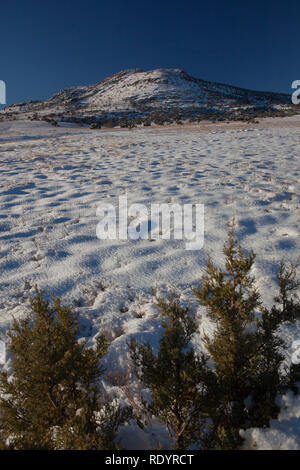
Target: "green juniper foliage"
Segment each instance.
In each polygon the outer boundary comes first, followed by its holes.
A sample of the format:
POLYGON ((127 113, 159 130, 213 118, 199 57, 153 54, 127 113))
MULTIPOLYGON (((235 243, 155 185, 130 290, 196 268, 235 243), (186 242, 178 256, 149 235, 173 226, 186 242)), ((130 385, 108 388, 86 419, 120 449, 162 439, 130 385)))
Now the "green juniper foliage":
MULTIPOLYGON (((296 319, 300 319, 300 305, 299 300, 295 292, 300 286, 300 281, 296 279, 296 271, 300 261, 300 256, 295 263, 288 266, 282 261, 280 265, 279 272, 277 276, 279 287, 279 295, 275 297, 276 304, 279 304, 282 312, 279 318, 284 321, 293 321, 296 319)), ((278 312, 278 308, 274 306, 273 308, 276 313, 278 312)), ((276 316, 275 312, 274 314, 275 318, 276 316)))
POLYGON ((138 378, 151 391, 152 401, 143 405, 165 425, 173 442, 173 449, 183 449, 196 442, 201 441, 204 436, 206 419, 205 410, 210 400, 205 387, 199 388, 197 384, 210 383, 212 373, 208 370, 204 356, 198 358, 189 343, 197 328, 195 321, 188 307, 182 307, 176 294, 174 292, 167 301, 160 299, 158 303, 163 318, 162 323, 164 330, 160 343, 158 353, 155 355, 150 344, 138 345, 134 338, 129 345, 135 372, 138 378))
POLYGON ((52 305, 43 299, 41 292, 37 291, 31 303, 32 312, 24 319, 14 322, 9 334, 9 352, 12 356, 13 376, 9 377, 3 370, 0 375, 0 419, 1 439, 9 449, 110 449, 115 447, 113 442, 118 426, 130 417, 130 410, 120 408, 111 403, 106 403, 98 385, 99 379, 104 370, 98 363, 107 351, 107 344, 103 336, 99 336, 96 349, 87 348, 85 343, 77 341, 78 323, 70 308, 64 307, 58 299, 53 299, 52 305))
POLYGON ((276 299, 278 305, 269 310, 263 307, 259 294, 255 286, 255 279, 250 274, 255 258, 254 252, 245 253, 235 239, 234 232, 235 226, 233 222, 227 242, 224 246, 225 262, 225 270, 216 268, 209 258, 202 284, 194 291, 201 305, 206 307, 209 316, 215 326, 215 331, 212 337, 204 339, 209 358, 213 361, 218 387, 210 392, 215 394, 216 403, 210 414, 213 422, 211 438, 215 448, 230 449, 238 447, 241 443, 238 429, 256 426, 267 426, 272 418, 276 417, 279 410, 275 402, 276 395, 284 390, 290 382, 290 375, 280 367, 284 358, 282 352, 285 345, 283 341, 276 333, 279 325, 286 321, 294 321, 299 315, 299 303, 288 296, 300 285, 295 281, 296 267, 287 268, 282 262, 278 276, 280 295, 276 299))
MULTIPOLYGON (((279 271, 277 276, 279 288, 279 295, 275 297, 275 303, 270 312, 267 312, 272 331, 276 331, 278 327, 283 321, 293 322, 296 320, 300 320, 300 303, 296 292, 300 286, 300 281, 296 279, 297 270, 300 260, 300 256, 295 263, 288 266, 282 261, 280 265, 279 271)), ((292 364, 289 371, 287 372, 286 381, 286 385, 293 389, 294 393, 298 393, 298 389, 295 385, 295 383, 300 381, 300 364, 292 364)))

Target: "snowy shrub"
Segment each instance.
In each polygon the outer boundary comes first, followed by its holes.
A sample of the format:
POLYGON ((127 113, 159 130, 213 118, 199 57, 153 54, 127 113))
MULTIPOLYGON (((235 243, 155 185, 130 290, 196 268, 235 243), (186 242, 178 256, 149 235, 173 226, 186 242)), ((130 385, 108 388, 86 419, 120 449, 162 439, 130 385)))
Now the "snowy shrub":
POLYGON ((77 341, 78 323, 75 316, 69 308, 62 306, 60 299, 53 299, 53 306, 45 301, 40 292, 36 290, 36 294, 31 303, 32 309, 31 314, 24 319, 14 322, 9 334, 9 352, 12 357, 13 376, 9 377, 6 371, 0 372, 0 434, 2 447, 16 449, 115 449, 114 439, 119 425, 130 418, 130 408, 120 408, 114 403, 109 402, 99 386, 99 379, 105 370, 98 364, 107 349, 107 343, 103 335, 98 335, 96 348, 86 348, 86 343, 77 341))
POLYGON ((154 415, 166 427, 170 437, 173 441, 173 450, 183 449, 200 440, 204 433, 206 418, 206 412, 210 399, 206 387, 199 389, 198 384, 204 381, 208 383, 213 379, 213 375, 206 365, 205 357, 198 357, 189 345, 192 335, 196 332, 197 326, 188 308, 181 307, 178 297, 174 294, 168 301, 161 299, 158 303, 161 309, 164 333, 161 339, 158 354, 155 355, 150 344, 138 345, 133 338, 129 345, 135 373, 138 378, 151 392, 152 401, 144 404, 145 416, 154 415))
POLYGON ((159 419, 166 427, 173 440, 173 449, 183 449, 193 444, 206 449, 236 449, 243 443, 239 430, 254 427, 264 427, 269 425, 270 420, 277 417, 279 409, 275 401, 276 397, 300 379, 300 365, 293 365, 289 371, 282 369, 284 342, 277 333, 281 323, 300 318, 300 304, 293 292, 300 284, 295 280, 296 266, 287 267, 282 263, 278 274, 279 292, 275 305, 269 310, 263 306, 260 296, 255 286, 255 279, 250 274, 255 258, 254 252, 245 253, 234 238, 234 223, 224 246, 225 269, 217 269, 209 259, 201 285, 194 292, 201 305, 205 307, 214 327, 214 334, 204 336, 206 355, 197 356, 189 343, 197 328, 195 321, 188 308, 182 308, 177 297, 173 296, 167 301, 159 301, 163 319, 162 325, 164 330, 157 355, 149 344, 139 345, 133 339, 130 344, 131 356, 136 376, 151 393, 151 399, 144 407, 159 419))

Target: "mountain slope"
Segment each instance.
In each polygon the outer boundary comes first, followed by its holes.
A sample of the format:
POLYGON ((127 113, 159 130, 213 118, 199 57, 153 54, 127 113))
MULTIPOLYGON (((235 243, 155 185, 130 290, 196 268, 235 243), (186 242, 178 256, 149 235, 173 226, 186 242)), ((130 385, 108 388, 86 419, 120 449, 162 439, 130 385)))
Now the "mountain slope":
POLYGON ((71 118, 87 120, 91 122, 104 118, 125 119, 157 119, 160 114, 162 120, 175 120, 195 117, 212 117, 217 118, 222 116, 228 119, 238 114, 243 114, 250 108, 264 109, 273 112, 292 109, 291 98, 288 94, 252 91, 228 85, 210 82, 194 78, 189 75, 184 71, 179 69, 157 69, 150 71, 143 71, 139 69, 133 69, 120 72, 96 84, 85 86, 67 88, 55 94, 49 99, 45 101, 31 101, 10 106, 1 112, 2 117, 13 118, 41 118, 48 116, 55 118, 71 118))

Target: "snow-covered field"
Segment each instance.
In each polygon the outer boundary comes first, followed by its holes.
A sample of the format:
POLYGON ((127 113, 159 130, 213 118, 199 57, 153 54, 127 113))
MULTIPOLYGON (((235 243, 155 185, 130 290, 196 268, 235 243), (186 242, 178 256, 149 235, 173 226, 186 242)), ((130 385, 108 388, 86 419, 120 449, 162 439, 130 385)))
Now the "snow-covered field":
MULTIPOLYGON (((171 287, 179 285, 184 300, 191 302, 192 308, 198 309, 200 330, 194 344, 201 350, 201 333, 211 328, 204 312, 197 305, 191 291, 201 277, 209 253, 217 265, 223 262, 222 249, 231 218, 236 217, 238 238, 245 248, 253 248, 257 255, 254 272, 264 303, 270 303, 275 292, 277 267, 281 258, 295 262, 300 247, 298 226, 300 218, 300 118, 293 117, 291 126, 275 120, 266 125, 232 127, 228 125, 201 127, 191 126, 105 131, 63 126, 56 128, 40 122, 0 122, 0 170, 1 174, 0 209, 0 339, 4 339, 13 316, 17 318, 26 311, 29 296, 34 285, 60 296, 79 312, 82 336, 89 337, 91 345, 97 333, 104 330, 114 338, 106 359, 108 369, 113 365, 124 371, 127 363, 126 344, 131 335, 157 344, 161 330, 154 296, 166 294, 171 287), (128 203, 205 203, 205 238, 203 250, 187 251, 183 240, 127 240, 101 241, 96 236, 97 208, 102 202, 116 204, 120 195, 128 195, 128 203)), ((288 394, 281 399, 282 411, 269 430, 247 430, 245 448, 255 442, 257 448, 300 448, 300 398, 288 394)), ((151 446, 155 440, 150 431, 128 429, 122 429, 122 444, 132 448, 151 446)), ((300 322, 281 330, 289 345, 300 337, 300 322)), ((107 382, 107 389, 119 393, 118 389, 107 382)))

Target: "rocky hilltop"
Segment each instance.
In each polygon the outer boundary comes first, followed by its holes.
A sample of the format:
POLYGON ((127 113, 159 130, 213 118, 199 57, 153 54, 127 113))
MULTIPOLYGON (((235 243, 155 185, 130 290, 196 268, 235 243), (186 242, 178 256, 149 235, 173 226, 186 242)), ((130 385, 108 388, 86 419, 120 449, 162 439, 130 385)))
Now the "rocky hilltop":
POLYGON ((149 125, 153 122, 159 124, 174 122, 210 120, 218 121, 231 120, 244 120, 251 121, 259 117, 270 116, 283 116, 297 113, 298 107, 291 104, 291 98, 289 94, 255 91, 224 84, 206 81, 191 76, 182 69, 157 69, 149 71, 138 69, 125 70, 105 79, 98 83, 86 86, 70 87, 56 93, 49 99, 44 101, 32 101, 11 105, 0 112, 0 119, 45 119, 55 123, 60 120, 85 123, 98 127, 104 124, 113 126, 117 125, 130 126, 137 124, 149 125))

